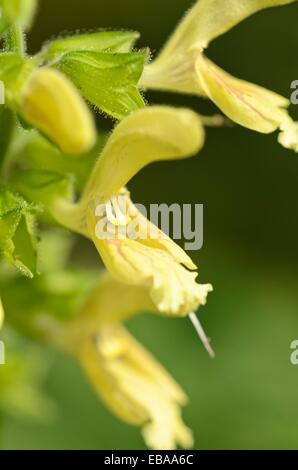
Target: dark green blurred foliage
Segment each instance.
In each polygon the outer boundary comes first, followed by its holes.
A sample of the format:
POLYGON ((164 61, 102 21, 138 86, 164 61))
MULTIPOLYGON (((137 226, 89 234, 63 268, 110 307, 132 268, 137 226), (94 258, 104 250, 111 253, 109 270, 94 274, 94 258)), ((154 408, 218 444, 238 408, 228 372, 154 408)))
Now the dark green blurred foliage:
MULTIPOLYGON (((276 144, 275 135, 263 136, 236 126, 228 128, 208 130, 207 142, 199 157, 186 161, 152 165, 136 177, 130 185, 134 200, 141 203, 175 202, 204 204, 204 249, 192 255, 199 264, 201 280, 213 282, 215 290, 201 313, 201 319, 212 339, 217 356, 213 362, 209 359, 186 320, 168 320, 150 316, 138 317, 131 322, 131 330, 167 367, 184 387, 191 400, 185 411, 186 422, 195 430, 197 449, 298 448, 297 430, 298 416, 297 396, 298 388, 298 367, 290 364, 290 343, 298 337, 298 303, 297 292, 298 270, 298 220, 297 216, 298 186, 298 156, 276 144)), ((138 431, 117 421, 96 398, 78 368, 61 355, 56 355, 47 383, 47 388, 51 398, 58 403, 60 414, 54 423, 41 425, 9 419, 2 437, 1 448, 118 449, 144 448, 138 431)), ((298 5, 293 5, 262 12, 252 17, 213 43, 207 53, 211 58, 235 75, 265 86, 286 96, 290 95, 290 83, 298 77, 298 36, 297 29, 298 5)), ((40 11, 29 41, 30 50, 35 52, 43 41, 64 31, 93 30, 100 28, 121 28, 140 31, 142 35, 138 45, 151 47, 153 53, 158 50, 184 12, 192 3, 188 0, 153 0, 147 1, 123 0, 42 0, 40 11)), ((189 106, 203 113, 214 113, 214 105, 197 98, 152 93, 145 95, 149 102, 189 106)), ((99 120, 108 129, 111 121, 99 120)), ((293 105, 292 114, 298 116, 298 111, 293 105)), ((94 263, 98 255, 93 251, 94 263)))

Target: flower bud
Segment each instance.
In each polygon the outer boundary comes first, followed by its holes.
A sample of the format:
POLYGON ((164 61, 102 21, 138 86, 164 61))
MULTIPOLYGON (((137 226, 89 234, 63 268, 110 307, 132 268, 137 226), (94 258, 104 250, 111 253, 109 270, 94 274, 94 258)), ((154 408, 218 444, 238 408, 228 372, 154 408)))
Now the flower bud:
POLYGON ((71 154, 79 154, 87 151, 95 144, 96 138, 96 131, 92 115, 83 99, 74 85, 60 72, 54 69, 43 67, 32 74, 21 91, 20 106, 20 111, 22 115, 28 122, 36 127, 56 143, 60 147, 63 152, 71 154))

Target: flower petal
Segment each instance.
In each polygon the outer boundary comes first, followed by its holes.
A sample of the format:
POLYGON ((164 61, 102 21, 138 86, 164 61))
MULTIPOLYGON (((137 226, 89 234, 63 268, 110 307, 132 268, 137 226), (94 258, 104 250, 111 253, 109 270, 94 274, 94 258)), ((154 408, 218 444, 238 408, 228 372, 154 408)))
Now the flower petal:
POLYGON ((279 128, 281 124, 288 116, 287 111, 284 109, 289 106, 289 101, 283 97, 262 87, 253 84, 236 78, 224 71, 204 56, 200 56, 197 61, 196 69, 200 88, 206 96, 210 98, 231 120, 243 126, 262 133, 269 133, 279 128))
POLYGON ((201 285, 196 283, 197 272, 189 272, 181 263, 194 268, 193 263, 186 254, 182 255, 180 248, 166 238, 164 242, 160 240, 143 238, 133 239, 127 236, 102 237, 97 231, 97 221, 93 210, 89 210, 87 216, 88 232, 103 260, 107 268, 114 277, 125 284, 145 287, 149 290, 152 301, 159 312, 166 315, 185 316, 196 309, 201 305, 205 305, 208 293, 213 290, 211 284, 201 285))
POLYGON ((27 121, 35 126, 53 140, 65 153, 74 154, 78 154, 89 150, 96 143, 96 130, 91 113, 78 91, 71 81, 60 72, 51 68, 43 67, 32 74, 24 86, 21 91, 20 106, 20 112, 27 121))
POLYGON ((175 449, 177 444, 189 448, 193 444, 191 432, 182 422, 180 407, 186 403, 185 394, 165 370, 125 329, 119 326, 101 328, 93 338, 89 338, 82 344, 79 354, 79 360, 95 389, 115 414, 125 421, 132 425, 143 426, 143 435, 148 445, 155 449, 175 449))
POLYGON ((133 226, 137 229, 138 235, 138 240, 145 245, 149 247, 163 250, 167 252, 175 261, 191 270, 197 270, 197 267, 183 249, 178 245, 168 236, 146 218, 136 207, 131 200, 128 191, 124 190, 121 194, 126 196, 126 203, 127 211, 134 224, 133 226))
POLYGON ((165 59, 167 55, 177 54, 180 49, 187 53, 187 49, 203 50, 212 40, 226 32, 245 19, 255 13, 263 9, 267 8, 291 3, 297 0, 200 0, 195 3, 195 4, 189 11, 172 36, 159 57, 165 59))
POLYGON ((110 273, 106 272, 102 274, 98 283, 84 305, 84 309, 74 322, 72 337, 77 336, 77 343, 82 335, 82 331, 85 331, 86 335, 94 333, 100 327, 123 322, 135 315, 146 312, 154 313, 158 311, 150 298, 148 291, 145 287, 133 286, 128 286, 114 278, 110 273))
POLYGON ((95 199, 96 203, 105 202, 133 177, 143 167, 154 161, 185 158, 196 154, 202 147, 204 143, 204 131, 199 116, 195 113, 186 109, 176 109, 169 107, 155 106, 139 110, 123 120, 114 130, 91 176, 83 197, 83 203, 95 199))
POLYGON ((281 131, 278 137, 278 142, 286 148, 292 150, 294 150, 297 154, 298 152, 298 122, 295 122, 289 118, 284 121, 280 127, 281 131))
POLYGON ((279 128, 281 132, 278 141, 287 148, 298 149, 298 140, 297 125, 291 119, 285 109, 290 105, 289 101, 281 96, 264 88, 233 77, 217 66, 203 55, 203 50, 211 40, 225 32, 250 15, 264 8, 286 4, 297 0, 226 0, 200 0, 192 8, 181 23, 156 60, 146 66, 140 82, 141 87, 149 89, 166 90, 182 93, 195 94, 211 99, 230 119, 243 126, 262 133, 270 133, 279 128))

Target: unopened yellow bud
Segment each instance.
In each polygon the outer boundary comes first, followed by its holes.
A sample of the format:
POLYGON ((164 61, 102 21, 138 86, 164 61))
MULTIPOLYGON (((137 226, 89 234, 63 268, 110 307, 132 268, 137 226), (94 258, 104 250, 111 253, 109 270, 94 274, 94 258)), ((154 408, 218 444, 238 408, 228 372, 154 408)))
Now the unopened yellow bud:
POLYGON ((60 147, 63 152, 71 154, 79 154, 87 151, 95 144, 96 138, 96 131, 94 122, 91 113, 83 99, 76 88, 69 79, 60 72, 54 69, 44 67, 33 73, 21 91, 20 110, 23 117, 30 123, 35 126, 55 142, 60 147))

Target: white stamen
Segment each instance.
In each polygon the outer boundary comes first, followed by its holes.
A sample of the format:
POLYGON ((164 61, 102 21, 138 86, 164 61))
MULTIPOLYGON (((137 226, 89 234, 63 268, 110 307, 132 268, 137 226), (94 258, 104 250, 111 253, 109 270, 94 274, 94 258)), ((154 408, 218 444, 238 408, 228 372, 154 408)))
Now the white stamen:
POLYGON ((109 221, 110 222, 114 225, 117 226, 118 224, 117 218, 115 216, 113 212, 112 204, 111 201, 109 201, 105 204, 106 208, 106 211, 107 217, 109 221))
POLYGON ((198 318, 194 312, 193 312, 189 314, 189 318, 191 321, 194 327, 204 346, 208 353, 209 353, 210 357, 214 358, 215 354, 210 344, 210 342, 206 335, 202 326, 198 318))
POLYGON ((112 205, 116 216, 117 222, 118 220, 119 225, 123 226, 127 225, 127 217, 125 213, 124 215, 119 205, 118 196, 113 196, 111 199, 112 205))

